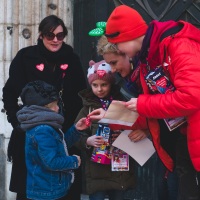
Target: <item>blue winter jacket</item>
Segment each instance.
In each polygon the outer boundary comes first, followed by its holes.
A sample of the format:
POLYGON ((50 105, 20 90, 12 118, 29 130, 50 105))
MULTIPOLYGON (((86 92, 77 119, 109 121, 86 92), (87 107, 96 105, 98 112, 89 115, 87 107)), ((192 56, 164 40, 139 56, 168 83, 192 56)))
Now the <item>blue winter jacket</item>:
MULTIPOLYGON (((63 139, 62 134, 58 133, 55 129, 50 126, 46 125, 39 125, 31 129, 26 131, 26 143, 25 147, 26 157, 26 163, 28 171, 27 176, 27 198, 38 200, 45 199, 52 200, 57 199, 66 195, 72 183, 71 184, 72 177, 71 170, 78 168, 78 159, 74 156, 67 156, 63 143, 63 139)), ((74 125, 63 135, 68 148, 71 146, 80 138, 81 132, 77 131, 74 125)))

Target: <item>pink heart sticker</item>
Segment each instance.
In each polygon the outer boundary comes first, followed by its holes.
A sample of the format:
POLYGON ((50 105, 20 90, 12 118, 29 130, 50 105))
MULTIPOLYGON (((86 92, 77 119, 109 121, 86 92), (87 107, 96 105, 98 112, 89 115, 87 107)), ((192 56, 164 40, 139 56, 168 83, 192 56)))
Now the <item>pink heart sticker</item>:
POLYGON ((102 78, 105 74, 106 76, 106 71, 104 70, 97 70, 97 73, 100 78, 102 78))
POLYGON ((36 65, 36 68, 41 71, 45 70, 44 69, 44 64, 38 64, 40 65, 36 65))
POLYGON ((60 68, 63 70, 66 70, 68 68, 68 64, 63 64, 61 66, 60 64, 60 68))

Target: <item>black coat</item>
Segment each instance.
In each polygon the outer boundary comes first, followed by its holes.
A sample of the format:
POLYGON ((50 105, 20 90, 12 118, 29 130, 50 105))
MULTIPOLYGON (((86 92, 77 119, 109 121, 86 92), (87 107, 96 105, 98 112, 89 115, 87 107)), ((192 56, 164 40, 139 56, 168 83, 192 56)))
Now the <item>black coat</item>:
POLYGON ((64 104, 65 111, 64 112, 65 121, 64 126, 64 130, 71 126, 82 106, 81 98, 78 96, 78 92, 86 87, 86 83, 79 57, 74 53, 72 47, 64 43, 58 52, 50 52, 44 47, 43 43, 40 39, 37 45, 24 48, 19 51, 11 63, 9 71, 9 77, 3 89, 3 99, 4 107, 6 111, 8 120, 12 125, 14 129, 13 130, 10 141, 8 151, 11 155, 13 163, 10 187, 11 191, 19 193, 25 193, 26 171, 24 153, 24 144, 25 134, 21 132, 16 128, 19 124, 16 117, 16 112, 21 108, 18 104, 18 99, 23 88, 28 82, 36 80, 42 80, 55 86, 60 92, 63 87, 63 92, 62 97, 64 104), (36 66, 42 64, 44 65, 44 70, 38 70, 36 66), (59 67, 63 64, 67 64, 68 68, 64 70, 59 67))

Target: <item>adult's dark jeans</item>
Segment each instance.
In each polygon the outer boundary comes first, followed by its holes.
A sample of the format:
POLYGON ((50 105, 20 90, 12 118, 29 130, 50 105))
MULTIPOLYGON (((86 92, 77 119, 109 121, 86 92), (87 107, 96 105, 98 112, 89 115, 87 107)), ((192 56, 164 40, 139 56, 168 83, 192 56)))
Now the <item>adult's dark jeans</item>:
POLYGON ((179 179, 179 189, 178 200, 200 200, 200 188, 198 184, 198 175, 193 166, 189 155, 187 144, 187 138, 185 135, 181 135, 178 139, 177 143, 176 162, 176 168, 179 179))
POLYGON ((158 157, 157 164, 157 172, 158 196, 158 200, 177 200, 178 194, 178 177, 176 171, 172 172, 169 171, 164 165, 158 157))
POLYGON ((8 146, 8 160, 12 162, 12 169, 10 183, 9 189, 12 193, 13 192, 17 193, 16 200, 27 200, 26 195, 26 175, 27 173, 25 161, 25 132, 17 128, 13 129, 10 140, 8 146))

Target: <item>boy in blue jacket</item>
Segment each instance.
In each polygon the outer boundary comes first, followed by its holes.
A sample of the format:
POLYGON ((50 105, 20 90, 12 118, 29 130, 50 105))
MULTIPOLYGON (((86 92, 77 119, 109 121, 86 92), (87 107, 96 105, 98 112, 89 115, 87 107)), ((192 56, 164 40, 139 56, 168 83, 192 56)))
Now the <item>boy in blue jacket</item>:
POLYGON ((17 117, 20 123, 20 128, 26 132, 26 137, 25 152, 27 171, 27 181, 26 190, 28 199, 44 199, 53 200, 57 199, 62 200, 64 199, 70 187, 74 180, 74 175, 73 170, 78 168, 81 163, 80 157, 76 155, 69 156, 67 148, 71 146, 81 138, 81 131, 87 128, 85 121, 85 118, 82 118, 65 133, 63 133, 61 129, 64 121, 64 117, 59 112, 58 102, 59 96, 54 87, 43 81, 38 80, 27 84, 22 90, 21 97, 24 107, 17 112, 17 117))

